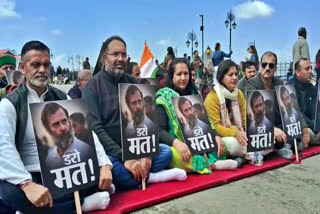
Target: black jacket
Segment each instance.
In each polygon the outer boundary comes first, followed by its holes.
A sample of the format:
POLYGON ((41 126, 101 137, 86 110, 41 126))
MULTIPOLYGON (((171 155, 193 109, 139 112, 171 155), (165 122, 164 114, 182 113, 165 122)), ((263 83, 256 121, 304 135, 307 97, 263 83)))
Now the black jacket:
POLYGON ((120 161, 122 160, 121 133, 120 113, 119 102, 118 87, 118 83, 136 83, 136 81, 133 77, 129 75, 124 73, 120 79, 121 80, 113 80, 111 76, 104 70, 94 76, 87 84, 84 90, 82 97, 88 105, 88 115, 89 123, 91 128, 97 135, 99 139, 105 150, 106 154, 112 156, 116 158, 120 161))

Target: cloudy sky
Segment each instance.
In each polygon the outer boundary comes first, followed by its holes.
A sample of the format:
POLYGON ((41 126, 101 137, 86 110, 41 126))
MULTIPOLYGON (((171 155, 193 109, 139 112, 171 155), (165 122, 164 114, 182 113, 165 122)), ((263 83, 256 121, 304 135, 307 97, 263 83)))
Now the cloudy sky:
POLYGON ((257 1, 230 0, 226 1, 216 0, 133 0, 111 1, 57 0, 53 1, 33 0, 0 0, 0 49, 8 48, 14 49, 19 53, 24 43, 30 40, 40 40, 47 44, 52 51, 54 67, 60 65, 71 68, 71 64, 67 62, 69 57, 79 55, 83 58, 89 56, 92 65, 95 64, 102 42, 111 35, 121 35, 127 43, 128 53, 134 61, 140 62, 145 40, 154 55, 162 63, 168 45, 174 47, 180 57, 184 53, 191 54, 191 49, 186 47, 187 33, 193 30, 196 34, 200 45, 197 49, 201 49, 200 14, 204 14, 204 44, 205 48, 209 45, 213 50, 215 42, 220 42, 223 50, 228 51, 229 41, 229 33, 224 24, 227 12, 232 9, 235 14, 235 20, 237 27, 232 33, 232 48, 234 52, 232 59, 238 62, 247 56, 246 50, 249 43, 255 41, 259 56, 265 51, 270 50, 276 53, 281 61, 289 61, 292 57, 292 46, 297 38, 298 27, 305 26, 308 32, 308 39, 312 60, 320 47, 319 16, 320 0, 279 0, 257 1))

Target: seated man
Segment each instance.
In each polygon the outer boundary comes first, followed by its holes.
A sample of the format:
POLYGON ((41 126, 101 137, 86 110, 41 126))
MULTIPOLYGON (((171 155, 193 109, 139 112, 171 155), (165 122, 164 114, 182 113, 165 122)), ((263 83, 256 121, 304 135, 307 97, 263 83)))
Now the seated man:
MULTIPOLYGON (((277 55, 272 52, 268 51, 263 54, 261 58, 260 65, 260 72, 254 77, 248 81, 243 90, 265 90, 269 91, 275 89, 275 86, 283 85, 283 81, 274 76, 274 75, 277 70, 277 55)), ((287 146, 291 147, 287 142, 287 137, 285 133, 281 130, 282 126, 281 118, 278 106, 277 100, 275 98, 274 119, 275 119, 274 124, 275 125, 274 132, 275 140, 276 138, 275 148, 278 148, 278 155, 282 157, 290 160, 293 154, 291 150, 287 146)))
POLYGON ((250 61, 246 62, 244 62, 243 65, 244 66, 242 72, 243 78, 240 79, 237 84, 238 89, 239 89, 245 94, 244 88, 247 83, 249 79, 253 78, 256 74, 256 67, 254 63, 250 61))
MULTIPOLYGON (((53 200, 49 190, 42 185, 39 160, 36 143, 29 106, 29 103, 67 99, 67 95, 63 92, 49 85, 50 52, 48 47, 44 44, 38 41, 30 41, 25 44, 22 49, 21 54, 20 71, 26 76, 26 82, 0 101, 0 129, 5 131, 1 132, 0 138, 0 211, 7 213, 15 213, 16 210, 26 213, 72 213, 75 208, 73 194, 66 195, 57 200, 53 200)), ((106 155, 97 137, 94 135, 100 169, 99 188, 102 192, 95 193, 98 187, 85 190, 80 195, 85 197, 82 204, 82 211, 91 211, 97 209, 105 209, 109 202, 109 193, 105 191, 110 187, 112 181, 111 164, 106 155)))
POLYGON ((127 54, 125 41, 120 36, 112 36, 105 41, 102 46, 101 51, 104 57, 104 69, 92 78, 88 83, 84 91, 83 98, 87 102, 89 113, 89 122, 91 127, 97 134, 101 143, 102 143, 107 154, 113 164, 112 172, 114 177, 114 182, 116 189, 121 190, 136 188, 141 187, 141 180, 146 179, 148 183, 159 182, 169 180, 179 179, 179 177, 184 171, 175 169, 167 170, 162 170, 168 167, 172 157, 171 149, 168 146, 160 144, 159 149, 159 155, 152 158, 142 158, 138 160, 132 160, 122 161, 121 129, 120 128, 120 113, 119 102, 118 83, 136 83, 136 80, 125 72, 127 64, 127 54))
POLYGON ((317 99, 317 94, 315 88, 312 83, 310 83, 312 76, 312 67, 310 61, 306 58, 301 58, 294 64, 295 70, 295 74, 293 78, 286 84, 294 84, 296 92, 296 97, 300 98, 297 99, 300 110, 306 123, 309 131, 305 130, 305 136, 309 132, 310 139, 309 143, 305 141, 303 146, 306 148, 311 144, 315 144, 320 145, 319 131, 318 134, 315 129, 315 111, 317 99))

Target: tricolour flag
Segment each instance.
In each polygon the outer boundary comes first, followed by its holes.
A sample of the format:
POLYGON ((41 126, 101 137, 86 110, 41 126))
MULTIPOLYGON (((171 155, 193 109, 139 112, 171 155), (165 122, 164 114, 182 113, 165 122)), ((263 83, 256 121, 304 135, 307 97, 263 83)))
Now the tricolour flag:
POLYGON ((141 78, 147 78, 154 77, 156 76, 156 72, 158 69, 158 68, 154 60, 154 57, 149 48, 146 42, 145 43, 144 50, 142 56, 140 64, 141 78))

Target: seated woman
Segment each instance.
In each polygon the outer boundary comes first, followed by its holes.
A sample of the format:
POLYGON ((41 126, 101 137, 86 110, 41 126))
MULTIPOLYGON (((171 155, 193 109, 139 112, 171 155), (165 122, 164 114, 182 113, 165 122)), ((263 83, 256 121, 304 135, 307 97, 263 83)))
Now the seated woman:
MULTIPOLYGON (((160 132, 159 135, 160 142, 171 146, 173 154, 171 163, 169 167, 172 168, 181 168, 188 172, 209 173, 205 159, 203 155, 196 155, 192 156, 187 144, 183 143, 183 138, 176 114, 171 99, 173 97, 198 94, 197 90, 191 79, 191 71, 188 63, 184 58, 179 58, 174 60, 170 67, 167 80, 166 87, 158 91, 156 95, 156 101, 157 105, 156 109, 160 132)), ((219 136, 215 136, 218 146, 218 153, 209 153, 208 156, 209 162, 212 170, 217 169, 232 169, 237 168, 237 162, 233 160, 225 160, 226 156, 224 150, 224 146, 219 136)))
POLYGON ((242 165, 245 161, 244 157, 246 153, 247 140, 248 141, 245 130, 246 126, 246 102, 243 94, 237 87, 238 78, 237 73, 237 65, 231 60, 224 60, 219 66, 216 78, 217 78, 217 82, 212 91, 208 94, 204 103, 209 119, 214 125, 218 134, 222 137, 223 142, 227 148, 227 154, 233 157, 241 157, 236 159, 239 165, 242 165))

